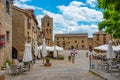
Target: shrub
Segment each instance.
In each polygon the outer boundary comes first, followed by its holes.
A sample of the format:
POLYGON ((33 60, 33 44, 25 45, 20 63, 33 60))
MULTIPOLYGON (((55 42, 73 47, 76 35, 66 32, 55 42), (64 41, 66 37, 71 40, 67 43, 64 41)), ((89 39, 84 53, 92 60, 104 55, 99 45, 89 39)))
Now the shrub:
POLYGON ((58 60, 63 60, 64 58, 64 56, 60 55, 58 55, 58 60))
POLYGON ((13 63, 7 58, 5 62, 5 65, 7 62, 9 66, 10 65, 13 63))
POLYGON ((71 55, 69 55, 68 58, 69 61, 71 61, 71 55))

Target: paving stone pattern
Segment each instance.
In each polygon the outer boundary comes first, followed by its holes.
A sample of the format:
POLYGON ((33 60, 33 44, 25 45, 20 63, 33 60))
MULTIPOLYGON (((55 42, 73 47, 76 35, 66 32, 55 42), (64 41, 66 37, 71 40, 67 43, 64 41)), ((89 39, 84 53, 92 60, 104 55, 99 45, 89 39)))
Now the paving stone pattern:
POLYGON ((52 63, 52 66, 50 67, 39 66, 43 63, 42 62, 41 60, 37 61, 39 62, 37 63, 32 66, 30 71, 29 72, 25 72, 24 74, 14 76, 8 75, 7 74, 6 80, 103 80, 103 79, 95 75, 94 75, 88 71, 89 69, 89 61, 88 57, 87 59, 85 55, 86 51, 79 51, 77 55, 75 57, 75 62, 73 65, 71 61, 70 63, 67 58, 69 54, 70 51, 62 51, 58 53, 61 54, 65 56, 65 60, 53 60, 49 61, 52 63))

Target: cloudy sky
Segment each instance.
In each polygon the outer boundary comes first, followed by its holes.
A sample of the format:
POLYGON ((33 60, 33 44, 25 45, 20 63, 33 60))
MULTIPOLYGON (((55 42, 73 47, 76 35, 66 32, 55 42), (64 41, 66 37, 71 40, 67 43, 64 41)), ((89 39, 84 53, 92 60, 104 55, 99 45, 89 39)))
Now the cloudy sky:
POLYGON ((98 31, 98 26, 97 26, 100 21, 101 21, 103 16, 101 11, 98 7, 97 9, 97 1, 95 0, 15 0, 14 3, 14 5, 19 7, 21 8, 25 8, 29 9, 27 8, 33 9, 35 10, 35 14, 37 19, 39 23, 39 27, 41 27, 41 18, 46 14, 53 18, 54 23, 53 28, 53 32, 54 34, 59 33, 88 33, 90 38, 91 36, 92 38, 92 34, 98 31))

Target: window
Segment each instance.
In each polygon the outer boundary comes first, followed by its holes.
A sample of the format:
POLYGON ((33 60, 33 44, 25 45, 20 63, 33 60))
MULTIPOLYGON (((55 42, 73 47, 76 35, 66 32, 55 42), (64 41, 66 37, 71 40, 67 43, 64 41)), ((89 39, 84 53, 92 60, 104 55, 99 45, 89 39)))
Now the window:
POLYGON ((29 32, 27 32, 27 36, 29 36, 29 32))
POLYGON ((6 40, 9 41, 10 33, 8 30, 6 33, 6 40))
POLYGON ((103 44, 106 44, 106 41, 103 41, 103 44))
POLYGON ((48 26, 51 24, 47 23, 47 27, 48 26))
POLYGON ((65 41, 63 41, 63 45, 65 45, 65 41))
POLYGON ((35 31, 34 26, 33 25, 32 30, 34 33, 35 31))
POLYGON ((99 34, 97 34, 97 41, 99 41, 99 34))
POLYGON ((103 37, 104 45, 106 42, 106 34, 104 34, 103 37))
POLYGON ((78 49, 78 45, 76 45, 76 49, 78 49))
POLYGON ((46 29, 46 33, 48 34, 48 29, 46 29))
POLYGON ((57 44, 59 44, 59 41, 57 41, 57 44))
POLYGON ((58 36, 57 39, 58 40, 59 40, 58 36))
POLYGON ((82 45, 82 48, 84 48, 84 45, 82 45))
POLYGON ((27 39, 30 43, 31 41, 31 37, 28 36, 27 39))
POLYGON ((27 27, 29 30, 31 26, 30 22, 30 19, 28 17, 27 20, 27 27))
POLYGON ((9 15, 10 11, 10 4, 9 0, 6 0, 6 11, 9 15))
POLYGON ((84 43, 84 40, 82 40, 82 43, 84 43))
POLYGON ((77 41, 74 42, 77 43, 77 41))

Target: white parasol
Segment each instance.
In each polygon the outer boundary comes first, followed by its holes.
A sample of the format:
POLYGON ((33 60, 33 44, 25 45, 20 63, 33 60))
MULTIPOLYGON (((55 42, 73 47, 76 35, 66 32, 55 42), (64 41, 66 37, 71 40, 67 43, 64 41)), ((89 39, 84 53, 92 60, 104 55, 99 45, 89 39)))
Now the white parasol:
POLYGON ((54 57, 57 57, 57 53, 56 46, 54 46, 54 57))
POLYGON ((115 55, 113 51, 112 45, 112 41, 110 39, 109 42, 108 47, 107 58, 109 59, 111 59, 115 58, 115 55))
POLYGON ((24 54, 23 58, 23 62, 27 62, 32 61, 32 54, 31 47, 30 43, 26 43, 25 46, 24 54))
POLYGON ((45 39, 43 39, 42 50, 42 56, 45 57, 47 56, 47 52, 46 48, 45 39))

